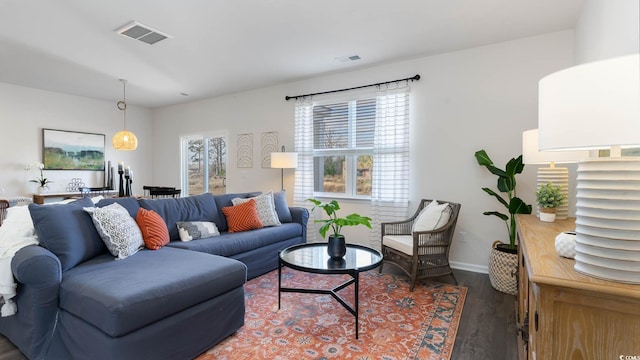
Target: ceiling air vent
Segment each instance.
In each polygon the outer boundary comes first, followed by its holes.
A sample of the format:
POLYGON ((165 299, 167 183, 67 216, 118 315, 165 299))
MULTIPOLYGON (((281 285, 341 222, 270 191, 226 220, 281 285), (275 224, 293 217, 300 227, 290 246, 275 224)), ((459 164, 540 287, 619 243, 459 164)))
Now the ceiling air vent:
POLYGON ((345 56, 337 57, 334 59, 340 62, 345 63, 354 61, 361 60, 361 57, 358 55, 354 55, 350 56, 345 56))
POLYGON ((134 21, 116 30, 116 32, 122 35, 145 43, 151 45, 168 38, 173 38, 168 35, 158 31, 150 27, 134 21))

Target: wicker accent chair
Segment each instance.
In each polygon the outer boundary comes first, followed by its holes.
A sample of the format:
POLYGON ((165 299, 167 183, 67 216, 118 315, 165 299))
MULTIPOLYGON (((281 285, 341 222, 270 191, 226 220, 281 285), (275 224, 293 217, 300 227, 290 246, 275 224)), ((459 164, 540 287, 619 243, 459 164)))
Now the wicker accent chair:
POLYGON ((10 204, 7 200, 1 199, 0 200, 0 226, 1 226, 4 219, 6 218, 7 210, 10 206, 10 204))
POLYGON ((414 224, 420 213, 432 200, 422 199, 416 213, 410 218, 403 221, 382 223, 381 227, 383 262, 379 269, 380 273, 384 265, 388 263, 396 266, 403 270, 410 278, 410 291, 413 291, 416 281, 426 278, 451 276, 457 286, 458 283, 449 265, 449 252, 461 204, 438 200, 438 204, 449 203, 450 216, 448 222, 444 225, 431 231, 412 232, 414 224), (387 236, 393 236, 393 241, 387 236))

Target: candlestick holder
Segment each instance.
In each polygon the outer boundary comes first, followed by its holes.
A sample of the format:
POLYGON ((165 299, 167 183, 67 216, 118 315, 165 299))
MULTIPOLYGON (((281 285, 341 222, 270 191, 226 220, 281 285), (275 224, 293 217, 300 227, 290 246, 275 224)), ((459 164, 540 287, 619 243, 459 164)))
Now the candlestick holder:
POLYGON ((124 171, 119 169, 118 171, 119 177, 119 184, 118 193, 118 197, 124 197, 125 193, 124 192, 124 181, 123 177, 124 171))
POLYGON ((126 185, 125 190, 125 197, 130 197, 131 195, 131 188, 130 183, 131 185, 130 177, 129 175, 125 175, 125 181, 126 185))

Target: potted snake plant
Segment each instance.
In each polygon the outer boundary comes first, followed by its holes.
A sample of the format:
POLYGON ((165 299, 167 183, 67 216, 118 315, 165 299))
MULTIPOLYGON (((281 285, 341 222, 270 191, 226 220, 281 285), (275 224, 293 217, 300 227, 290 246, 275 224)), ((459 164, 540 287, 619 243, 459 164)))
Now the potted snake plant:
POLYGON ((515 243, 516 237, 516 229, 515 214, 531 214, 532 206, 526 203, 516 195, 516 175, 522 173, 524 166, 521 155, 508 161, 504 170, 497 168, 485 150, 480 150, 475 153, 475 157, 479 165, 486 167, 488 171, 497 176, 497 192, 487 187, 481 189, 486 193, 493 197, 507 210, 507 214, 497 211, 485 211, 484 215, 497 217, 505 223, 510 243, 503 243, 499 240, 495 241, 492 246, 489 264, 489 275, 492 286, 497 290, 513 295, 517 295, 517 247, 515 243))
POLYGON ((335 200, 328 202, 322 202, 316 199, 311 198, 306 200, 314 204, 312 211, 318 208, 323 209, 329 219, 315 220, 315 223, 324 223, 319 229, 320 235, 324 238, 328 231, 332 229, 332 234, 329 235, 327 251, 331 259, 341 259, 346 253, 346 241, 344 236, 340 230, 345 226, 351 226, 364 225, 371 229, 372 227, 370 223, 371 219, 355 213, 342 217, 337 217, 337 212, 340 208, 339 203, 335 200))

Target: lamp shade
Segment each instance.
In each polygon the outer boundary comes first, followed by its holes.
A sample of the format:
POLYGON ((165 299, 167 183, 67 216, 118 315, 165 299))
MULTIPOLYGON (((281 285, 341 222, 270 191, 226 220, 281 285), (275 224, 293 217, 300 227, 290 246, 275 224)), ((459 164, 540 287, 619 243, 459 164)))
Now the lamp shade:
POLYGON ((136 136, 132 132, 125 130, 117 132, 113 137, 111 142, 116 150, 136 150, 138 145, 138 141, 136 136))
POLYGON ((539 83, 539 112, 540 150, 601 149, 613 146, 627 147, 640 145, 640 55, 634 54, 580 65, 556 72, 541 79, 539 83))
POLYGON ((271 168, 282 168, 280 169, 289 168, 296 168, 298 163, 298 154, 295 152, 272 152, 271 155, 271 168))
POLYGON ((574 163, 589 157, 589 152, 585 150, 567 151, 539 151, 539 129, 531 129, 523 132, 522 139, 523 143, 522 144, 523 162, 526 164, 548 164, 553 162, 556 163, 574 163))

